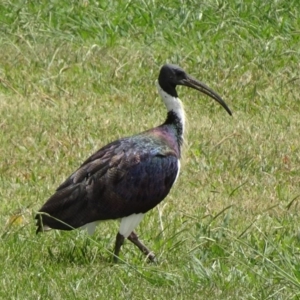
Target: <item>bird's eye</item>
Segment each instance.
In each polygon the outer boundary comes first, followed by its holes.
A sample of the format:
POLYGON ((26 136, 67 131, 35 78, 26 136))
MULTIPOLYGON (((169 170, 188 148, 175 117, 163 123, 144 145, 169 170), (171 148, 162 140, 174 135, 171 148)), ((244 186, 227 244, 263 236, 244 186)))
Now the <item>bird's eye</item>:
POLYGON ((179 69, 176 73, 176 76, 180 78, 183 78, 184 76, 184 72, 180 70, 179 69))

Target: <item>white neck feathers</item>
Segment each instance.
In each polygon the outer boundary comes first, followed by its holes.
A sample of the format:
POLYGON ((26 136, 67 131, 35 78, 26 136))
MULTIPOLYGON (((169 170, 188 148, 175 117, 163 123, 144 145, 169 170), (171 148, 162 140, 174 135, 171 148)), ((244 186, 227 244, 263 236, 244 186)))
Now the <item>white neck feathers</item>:
POLYGON ((157 81, 157 86, 158 92, 167 108, 168 112, 171 111, 173 111, 177 115, 180 120, 182 125, 182 130, 184 134, 185 124, 185 115, 183 105, 180 99, 176 97, 174 97, 165 92, 160 86, 158 82, 157 81))

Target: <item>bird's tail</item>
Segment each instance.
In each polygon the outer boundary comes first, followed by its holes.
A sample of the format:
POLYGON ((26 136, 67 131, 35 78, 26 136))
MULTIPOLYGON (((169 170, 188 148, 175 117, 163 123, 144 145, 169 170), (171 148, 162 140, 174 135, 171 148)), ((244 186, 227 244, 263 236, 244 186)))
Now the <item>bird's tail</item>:
POLYGON ((88 211, 87 207, 88 203, 85 199, 87 192, 85 186, 81 184, 75 184, 77 185, 70 186, 64 189, 56 191, 56 193, 51 197, 48 200, 38 212, 36 216, 35 215, 37 229, 35 233, 43 232, 47 231, 51 229, 70 230, 80 227, 86 223, 87 211, 88 211))

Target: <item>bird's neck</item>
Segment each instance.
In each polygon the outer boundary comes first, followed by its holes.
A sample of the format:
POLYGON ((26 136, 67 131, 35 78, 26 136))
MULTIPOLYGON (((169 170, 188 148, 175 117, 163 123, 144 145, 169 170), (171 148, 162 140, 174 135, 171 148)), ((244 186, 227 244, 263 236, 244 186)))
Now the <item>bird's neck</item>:
POLYGON ((159 83, 157 83, 157 85, 158 91, 162 99, 165 104, 168 111, 167 118, 164 124, 169 124, 174 126, 176 130, 177 135, 180 141, 182 141, 185 127, 185 114, 184 110, 183 105, 180 99, 177 97, 172 96, 167 93, 160 87, 159 83))

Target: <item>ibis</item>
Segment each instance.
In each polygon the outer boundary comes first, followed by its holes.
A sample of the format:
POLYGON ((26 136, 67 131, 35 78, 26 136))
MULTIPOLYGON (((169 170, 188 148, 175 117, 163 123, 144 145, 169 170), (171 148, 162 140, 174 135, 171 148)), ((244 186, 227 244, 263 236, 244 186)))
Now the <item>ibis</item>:
POLYGON ((185 117, 183 105, 177 94, 176 85, 186 86, 197 90, 216 100, 231 116, 231 111, 221 97, 209 87, 188 74, 178 66, 166 63, 160 70, 157 83, 158 92, 167 109, 167 118, 161 125, 138 134, 116 140, 103 147, 91 156, 68 178, 60 185, 52 196, 48 199, 35 216, 37 223, 37 233, 52 229, 65 230, 72 230, 78 228, 86 228, 89 234, 93 234, 97 224, 101 221, 115 219, 120 219, 120 227, 116 236, 113 260, 118 261, 120 250, 126 238, 137 246, 151 261, 155 261, 155 254, 140 241, 135 230, 143 218, 144 214, 160 203, 169 193, 179 174, 180 166, 181 151, 185 126, 185 117))

